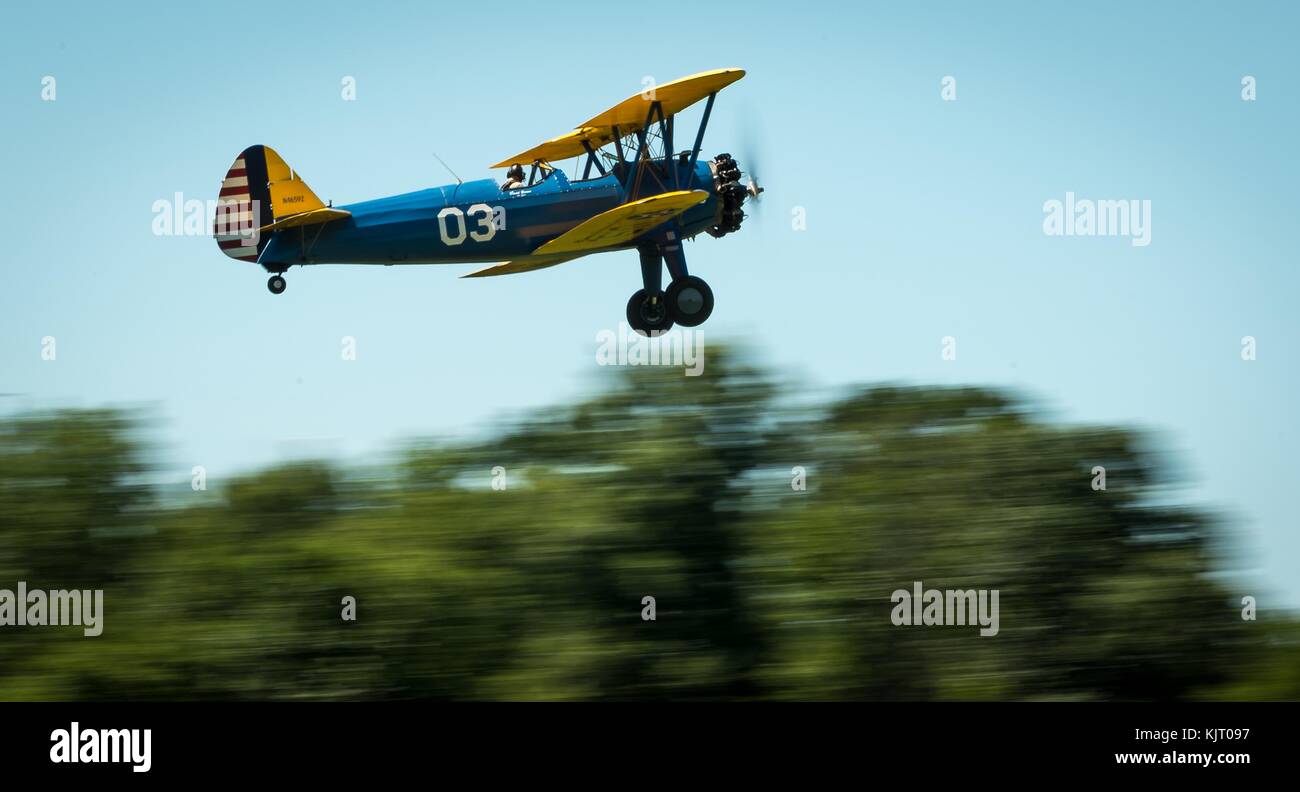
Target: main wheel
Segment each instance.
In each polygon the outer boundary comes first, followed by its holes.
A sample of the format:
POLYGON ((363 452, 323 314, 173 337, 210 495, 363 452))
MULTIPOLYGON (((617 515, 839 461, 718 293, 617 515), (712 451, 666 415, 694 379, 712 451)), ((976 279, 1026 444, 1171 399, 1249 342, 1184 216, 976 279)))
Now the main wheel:
POLYGON ((277 295, 283 293, 288 285, 285 278, 278 274, 273 276, 267 281, 267 286, 270 292, 277 295))
POLYGON ((714 299, 711 289, 703 279, 693 276, 687 276, 673 281, 665 293, 665 301, 672 319, 678 324, 687 327, 698 326, 708 319, 714 307, 714 299))
POLYGON ((644 288, 631 295, 627 308, 627 320, 629 325, 641 335, 661 334, 668 331, 674 324, 662 293, 649 294, 644 288))

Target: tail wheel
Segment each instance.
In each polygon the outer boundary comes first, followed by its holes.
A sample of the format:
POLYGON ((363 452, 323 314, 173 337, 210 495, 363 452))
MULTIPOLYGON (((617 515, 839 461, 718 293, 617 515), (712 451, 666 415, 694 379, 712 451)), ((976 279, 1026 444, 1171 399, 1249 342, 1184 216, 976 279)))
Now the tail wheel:
POLYGON ((663 293, 650 293, 642 288, 632 295, 627 306, 627 321, 632 328, 642 335, 658 334, 668 331, 673 325, 673 319, 663 293))
POLYGON ((710 316, 714 306, 714 298, 711 289, 703 279, 693 276, 687 276, 673 281, 665 293, 665 301, 672 319, 677 324, 687 327, 695 327, 706 321, 710 316))
POLYGON ((278 274, 273 276, 267 281, 267 286, 270 292, 277 295, 283 293, 287 287, 287 283, 284 277, 278 274))

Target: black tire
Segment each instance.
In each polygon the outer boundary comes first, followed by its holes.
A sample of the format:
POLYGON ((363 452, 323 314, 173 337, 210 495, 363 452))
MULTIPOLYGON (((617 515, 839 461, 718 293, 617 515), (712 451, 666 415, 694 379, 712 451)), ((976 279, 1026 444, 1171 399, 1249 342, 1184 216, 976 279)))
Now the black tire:
POLYGON ((626 314, 629 326, 643 336, 649 336, 653 333, 660 334, 668 331, 674 325, 671 313, 668 309, 662 293, 658 294, 659 299, 652 305, 649 295, 644 288, 634 293, 628 302, 626 314))
POLYGON ((268 290, 273 294, 277 295, 283 293, 287 287, 287 282, 282 276, 277 274, 272 276, 267 283, 268 290))
POLYGON ((714 298, 711 289, 703 279, 693 276, 687 276, 673 281, 665 293, 665 299, 674 322, 685 327, 695 327, 705 322, 711 314, 714 307, 714 298))

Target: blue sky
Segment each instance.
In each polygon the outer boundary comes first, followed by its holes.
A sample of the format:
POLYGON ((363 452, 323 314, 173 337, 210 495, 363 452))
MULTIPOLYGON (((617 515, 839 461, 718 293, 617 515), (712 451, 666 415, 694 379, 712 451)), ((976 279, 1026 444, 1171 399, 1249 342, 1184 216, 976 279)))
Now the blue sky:
POLYGON ((1300 606, 1300 537, 1294 518, 1297 365, 1296 141, 1300 136, 1295 7, 1291 4, 1111 3, 913 3, 575 4, 497 3, 361 3, 94 6, 56 3, 10 8, 0 40, 8 189, 0 193, 6 235, 0 317, 0 389, 4 408, 148 404, 166 419, 160 434, 182 484, 198 463, 214 478, 291 455, 377 453, 408 436, 485 430, 496 417, 581 398, 599 386, 595 334, 616 326, 639 279, 635 253, 612 254, 513 278, 458 281, 471 266, 292 269, 286 295, 270 296, 261 271, 223 257, 209 238, 153 236, 153 203, 177 193, 209 200, 236 154, 253 142, 273 145, 322 197, 342 204, 448 182, 434 151, 465 179, 488 177, 487 164, 562 132, 640 88, 647 74, 660 82, 705 69, 740 65, 750 74, 719 97, 704 153, 760 151, 766 203, 739 234, 687 246, 692 271, 708 279, 719 299, 705 337, 742 338, 783 376, 819 389, 872 381, 987 384, 1024 391, 1062 420, 1140 426, 1181 459, 1192 497, 1235 520, 1268 584, 1259 601, 1300 606), (1070 191, 1082 198, 1151 200, 1153 242, 1043 235, 1043 203, 1070 191), (341 362, 340 338, 356 337, 357 361, 341 362), (41 337, 57 338, 57 361, 40 360, 41 337), (1242 76, 1256 77, 1258 100, 1241 101, 1242 76), (1258 360, 1241 360, 1242 336, 1257 338, 1258 360), (43 76, 57 79, 57 101, 41 101, 43 76), (942 337, 957 339, 957 361, 940 359, 942 337), (942 101, 940 81, 956 78, 957 101, 942 101), (356 78, 357 101, 341 100, 343 77, 356 78), (792 208, 806 210, 807 230, 791 229, 792 208))

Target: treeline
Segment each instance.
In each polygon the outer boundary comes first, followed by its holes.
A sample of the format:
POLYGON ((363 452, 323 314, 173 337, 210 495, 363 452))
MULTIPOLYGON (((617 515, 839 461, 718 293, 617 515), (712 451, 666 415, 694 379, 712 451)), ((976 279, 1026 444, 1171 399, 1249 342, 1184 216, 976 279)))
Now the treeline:
POLYGON ((723 347, 710 347, 704 376, 653 368, 623 369, 590 401, 538 413, 483 443, 411 443, 384 465, 297 464, 268 469, 192 493, 188 480, 163 488, 138 416, 111 410, 22 415, 0 423, 0 588, 104 589, 103 635, 88 638, 76 627, 0 627, 0 699, 763 699, 1079 699, 1300 698, 1300 631, 1288 615, 1262 610, 1255 621, 1242 619, 1243 581, 1222 568, 1237 536, 1211 516, 1177 504, 1164 464, 1129 430, 1052 425, 1016 397, 977 388, 867 387, 827 403, 810 399, 723 347), (926 588, 999 591, 999 633, 983 638, 973 626, 896 626, 891 593, 920 581, 926 588), (1105 467, 1106 489, 1094 488, 1096 466, 1105 467))

